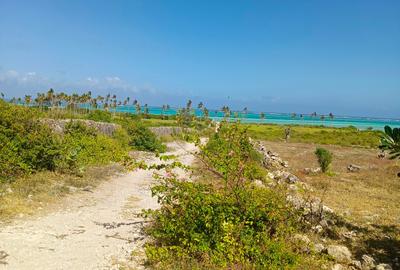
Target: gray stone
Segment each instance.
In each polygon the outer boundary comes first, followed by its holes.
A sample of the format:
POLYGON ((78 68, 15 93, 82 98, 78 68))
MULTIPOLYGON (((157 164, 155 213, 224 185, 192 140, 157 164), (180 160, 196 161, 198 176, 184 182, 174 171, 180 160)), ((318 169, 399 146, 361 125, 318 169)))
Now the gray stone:
POLYGON ((185 131, 186 132, 192 132, 193 130, 194 129, 186 128, 184 129, 180 127, 150 127, 149 129, 158 136, 176 135, 181 133, 185 131))
POLYGON ((371 256, 367 255, 363 255, 362 258, 361 262, 362 264, 362 269, 366 270, 373 269, 375 266, 375 261, 371 256))
POLYGON ((313 247, 313 251, 317 253, 321 253, 325 251, 326 249, 324 245, 319 243, 317 245, 316 243, 313 247))
POLYGON ((317 167, 319 168, 304 168, 303 172, 308 175, 310 175, 317 174, 321 172, 321 168, 317 167))
POLYGON ((339 264, 335 264, 331 269, 332 270, 345 270, 346 269, 343 265, 339 264))
POLYGON ((361 169, 361 167, 357 165, 351 164, 347 166, 348 173, 349 172, 359 172, 361 169))
POLYGON ((362 269, 362 265, 360 261, 356 260, 354 260, 351 262, 351 266, 352 266, 357 269, 362 269))
POLYGON ((314 232, 315 231, 317 233, 322 233, 324 229, 323 228, 321 225, 317 225, 312 228, 314 232))
POLYGON ((329 245, 327 249, 327 253, 338 262, 344 263, 348 263, 351 262, 351 253, 347 247, 338 245, 329 245))
POLYGON ((78 119, 53 119, 43 118, 45 119, 40 119, 40 122, 44 124, 49 126, 55 133, 59 133, 60 134, 64 133, 66 125, 70 123, 70 122, 81 123, 87 126, 87 127, 95 129, 97 132, 110 136, 112 136, 117 129, 121 126, 113 123, 98 122, 90 120, 78 119))
POLYGON ((254 179, 253 184, 258 187, 265 188, 265 187, 264 183, 260 180, 255 180, 254 179))
POLYGON ((377 265, 375 269, 378 270, 392 270, 392 267, 388 264, 382 264, 384 263, 377 265))
POLYGON ((301 234, 295 234, 293 238, 298 241, 302 242, 308 245, 311 242, 309 238, 308 237, 308 236, 301 234))

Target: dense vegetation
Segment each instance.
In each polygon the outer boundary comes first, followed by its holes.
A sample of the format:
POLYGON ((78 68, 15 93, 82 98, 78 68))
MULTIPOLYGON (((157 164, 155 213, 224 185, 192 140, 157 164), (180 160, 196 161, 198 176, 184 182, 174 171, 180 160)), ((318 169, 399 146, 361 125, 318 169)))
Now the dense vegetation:
POLYGON ((150 263, 154 268, 167 269, 283 269, 293 268, 304 262, 305 257, 297 251, 295 242, 290 236, 299 229, 298 212, 288 205, 282 192, 276 189, 268 189, 255 186, 251 180, 260 174, 261 167, 257 166, 256 162, 258 158, 251 144, 246 130, 237 124, 223 124, 219 132, 212 136, 206 145, 201 147, 200 157, 205 164, 206 168, 212 172, 215 177, 210 179, 209 183, 202 183, 180 180, 170 170, 168 175, 160 178, 160 183, 151 189, 161 204, 161 209, 147 212, 155 221, 148 229, 148 233, 154 237, 155 241, 147 246, 146 251, 150 263))
MULTIPOLYGON (((71 122, 65 126, 64 134, 56 134, 45 124, 40 119, 44 113, 34 109, 21 106, 16 106, 0 101, 0 181, 10 181, 21 176, 44 170, 57 171, 67 173, 80 173, 88 166, 122 161, 127 154, 129 149, 134 149, 150 151, 161 151, 165 148, 152 132, 138 120, 130 118, 114 120, 121 123, 121 128, 116 131, 112 137, 101 134, 79 122, 71 122)), ((112 122, 113 120, 110 113, 102 111, 93 111, 84 116, 89 119, 112 122)))

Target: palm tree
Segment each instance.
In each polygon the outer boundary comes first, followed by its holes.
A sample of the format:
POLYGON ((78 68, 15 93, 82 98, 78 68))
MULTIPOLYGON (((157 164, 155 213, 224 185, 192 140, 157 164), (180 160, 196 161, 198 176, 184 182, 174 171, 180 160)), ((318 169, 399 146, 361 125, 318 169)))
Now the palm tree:
POLYGON ((247 118, 248 110, 248 109, 246 106, 243 110, 243 112, 245 116, 245 118, 247 118))
POLYGON ((1 95, 1 99, 4 100, 5 95, 4 94, 2 91, 0 94, 1 95))
POLYGON ((144 114, 146 118, 149 116, 149 111, 148 104, 145 104, 144 107, 144 114))
POLYGON ((41 111, 43 109, 43 105, 45 101, 45 95, 41 93, 37 93, 37 98, 36 96, 35 101, 36 105, 40 108, 41 111))
POLYGON ((228 106, 223 106, 222 109, 223 114, 224 112, 224 117, 229 117, 230 115, 230 110, 228 106))
POLYGON ((53 105, 54 93, 55 92, 51 87, 47 92, 46 100, 49 104, 51 106, 53 105))
POLYGON ((205 106, 203 109, 203 115, 204 119, 208 119, 209 117, 209 111, 205 106))
POLYGON ((163 120, 164 118, 164 114, 166 110, 166 105, 162 105, 161 116, 163 120))
POLYGON ((139 115, 141 114, 141 107, 139 103, 137 101, 135 105, 136 114, 139 115))
POLYGON ((192 101, 189 99, 187 102, 186 108, 189 109, 191 109, 192 105, 192 101))
POLYGON ((31 100, 32 100, 30 95, 25 95, 24 100, 26 105, 29 106, 30 102, 31 104, 31 100))

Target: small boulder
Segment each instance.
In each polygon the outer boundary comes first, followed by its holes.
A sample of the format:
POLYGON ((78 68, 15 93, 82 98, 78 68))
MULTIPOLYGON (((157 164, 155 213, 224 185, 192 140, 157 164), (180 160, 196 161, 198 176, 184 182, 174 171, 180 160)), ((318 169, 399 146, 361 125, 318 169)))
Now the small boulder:
POLYGON ((375 266, 375 261, 371 256, 367 255, 363 255, 362 258, 361 262, 362 264, 362 269, 367 270, 373 269, 375 266))
POLYGON ((320 174, 319 173, 321 172, 321 168, 317 167, 319 168, 304 168, 303 172, 308 175, 320 174))
POLYGON ((331 269, 332 270, 345 270, 346 269, 343 265, 339 264, 335 264, 331 269))
POLYGON ((307 245, 311 242, 309 238, 308 237, 308 236, 301 234, 295 234, 293 238, 298 241, 303 243, 307 245))
POLYGON ((317 245, 316 243, 313 247, 313 251, 316 253, 321 253, 325 251, 326 249, 324 245, 319 243, 317 245))
POLYGON ((361 169, 361 167, 357 165, 351 164, 347 166, 348 173, 349 172, 359 172, 361 169))
POLYGON ((332 257, 338 262, 344 263, 348 263, 351 262, 351 257, 352 255, 348 248, 344 246, 336 245, 329 245, 327 249, 328 254, 332 257))
POLYGON ((354 260, 351 262, 351 266, 353 266, 353 268, 358 269, 362 269, 362 265, 360 261, 356 260, 354 260))
POLYGON ((375 269, 378 270, 392 270, 392 267, 388 264, 382 264, 384 263, 377 265, 375 269))
POLYGON ((289 174, 289 175, 286 180, 288 183, 293 184, 299 181, 299 178, 296 176, 292 174, 289 174))
POLYGON ((254 180, 253 184, 257 187, 264 188, 265 188, 265 187, 264 183, 260 180, 254 180))
POLYGON ((315 225, 317 226, 313 226, 312 229, 314 232, 318 233, 322 233, 324 229, 323 228, 321 225, 315 225))

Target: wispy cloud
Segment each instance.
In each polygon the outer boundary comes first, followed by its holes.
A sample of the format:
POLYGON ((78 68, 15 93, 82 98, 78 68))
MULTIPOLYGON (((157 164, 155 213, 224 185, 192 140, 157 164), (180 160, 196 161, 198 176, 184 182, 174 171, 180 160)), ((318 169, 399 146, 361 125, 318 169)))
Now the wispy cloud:
POLYGON ((50 77, 44 76, 34 71, 25 72, 21 72, 13 70, 0 70, 0 90, 4 92, 9 96, 20 96, 29 93, 33 94, 39 91, 44 91, 52 88, 58 91, 63 91, 67 92, 74 91, 86 91, 90 90, 97 93, 102 94, 109 92, 120 93, 118 94, 125 95, 136 94, 149 92, 154 93, 155 89, 149 85, 137 86, 126 81, 117 76, 113 75, 101 77, 91 76, 73 81, 62 78, 55 79, 50 77))

